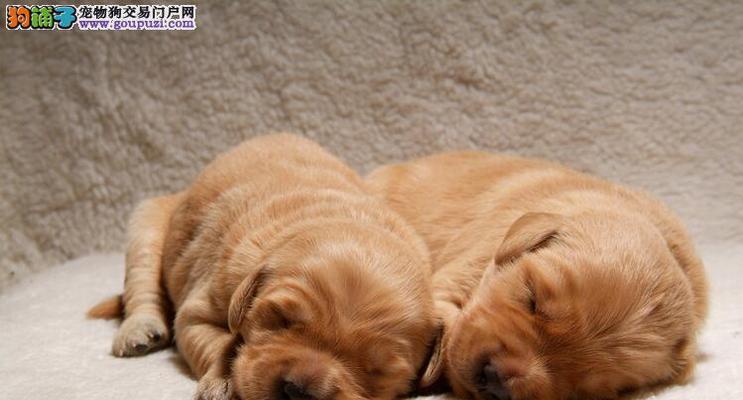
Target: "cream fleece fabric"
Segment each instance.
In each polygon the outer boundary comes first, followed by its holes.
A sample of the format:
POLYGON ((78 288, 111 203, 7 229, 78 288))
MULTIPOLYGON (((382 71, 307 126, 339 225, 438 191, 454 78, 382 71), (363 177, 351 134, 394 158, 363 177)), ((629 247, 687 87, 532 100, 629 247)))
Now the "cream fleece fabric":
MULTIPOLYGON (((85 320, 84 313, 87 308, 101 299, 121 291, 123 284, 123 255, 89 256, 36 274, 11 288, 0 297, 0 399, 54 400, 93 399, 118 400, 190 400, 196 386, 182 358, 170 349, 139 358, 124 359, 112 357, 110 347, 118 322, 85 320)), ((688 385, 660 389, 637 396, 625 396, 622 400, 638 399, 659 400, 731 400, 743 398, 743 371, 740 367, 743 356, 743 293, 740 289, 740 271, 738 262, 743 256, 743 245, 731 246, 706 246, 701 249, 704 261, 710 268, 710 279, 713 293, 710 318, 700 340, 700 359, 693 382, 688 385)))
POLYGON ((0 290, 30 272, 95 251, 120 251, 127 214, 140 199, 181 188, 216 154, 246 138, 273 130, 287 130, 313 137, 363 172, 383 163, 449 149, 472 148, 545 157, 656 193, 681 214, 700 243, 743 239, 743 1, 610 2, 536 1, 308 1, 211 1, 198 3, 196 32, 27 32, 0 29, 0 290))

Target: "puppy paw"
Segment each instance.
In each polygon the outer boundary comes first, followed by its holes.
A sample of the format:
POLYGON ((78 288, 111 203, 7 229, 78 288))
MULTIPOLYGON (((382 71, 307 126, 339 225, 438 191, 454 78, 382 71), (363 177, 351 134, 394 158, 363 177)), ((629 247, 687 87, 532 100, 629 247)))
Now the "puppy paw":
POLYGON ((113 355, 119 357, 128 357, 144 355, 153 351, 167 346, 169 342, 169 334, 168 329, 164 322, 158 317, 148 314, 134 314, 124 320, 115 337, 112 348, 113 355))
POLYGON ((215 377, 209 374, 207 374, 199 380, 199 381, 196 393, 194 397, 195 400, 231 400, 233 397, 233 393, 231 384, 229 380, 221 377, 215 377))

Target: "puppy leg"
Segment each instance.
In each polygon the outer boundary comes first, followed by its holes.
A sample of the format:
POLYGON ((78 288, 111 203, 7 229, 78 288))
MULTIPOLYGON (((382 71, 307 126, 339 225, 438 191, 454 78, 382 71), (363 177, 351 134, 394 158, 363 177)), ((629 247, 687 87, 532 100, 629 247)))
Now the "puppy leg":
POLYGON ((176 345, 195 375, 199 380, 195 400, 229 400, 232 396, 232 389, 229 379, 229 355, 234 346, 234 337, 216 318, 217 313, 202 294, 194 293, 183 305, 177 313, 175 324, 176 345))
POLYGON ((143 355, 157 349, 167 346, 170 342, 170 336, 166 311, 168 300, 162 285, 161 253, 171 214, 181 199, 181 193, 145 200, 138 206, 132 215, 128 231, 129 241, 126 259, 126 269, 125 288, 123 297, 125 318, 113 342, 112 351, 115 356, 123 357, 143 355))

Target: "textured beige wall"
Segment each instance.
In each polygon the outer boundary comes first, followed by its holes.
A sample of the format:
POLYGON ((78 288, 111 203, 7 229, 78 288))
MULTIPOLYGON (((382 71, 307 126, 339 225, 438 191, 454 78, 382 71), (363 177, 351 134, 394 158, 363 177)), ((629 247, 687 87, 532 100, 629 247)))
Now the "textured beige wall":
POLYGON ((273 130, 290 130, 315 138, 364 172, 382 163, 453 148, 480 148, 549 158, 657 193, 681 214, 700 241, 743 240, 743 1, 616 2, 543 2, 374 1, 232 2, 211 1, 199 4, 196 32, 0 32, 0 288, 24 275, 57 262, 99 250, 120 250, 126 216, 138 199, 182 187, 216 153, 248 137, 273 130))

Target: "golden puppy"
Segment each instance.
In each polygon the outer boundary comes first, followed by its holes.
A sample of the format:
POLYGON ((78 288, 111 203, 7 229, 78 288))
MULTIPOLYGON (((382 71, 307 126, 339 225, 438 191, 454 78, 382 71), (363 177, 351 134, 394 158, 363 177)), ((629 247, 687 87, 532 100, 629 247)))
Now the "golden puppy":
POLYGON ((472 152, 459 152, 433 156, 402 164, 384 167, 372 173, 368 180, 391 206, 410 221, 430 247, 434 271, 433 286, 436 309, 444 324, 443 349, 434 355, 421 384, 431 384, 446 366, 446 376, 456 395, 481 399, 551 399, 613 397, 623 391, 664 382, 681 382, 689 376, 694 366, 696 333, 705 318, 707 306, 707 285, 702 265, 681 223, 663 204, 647 195, 546 162, 472 152))
MULTIPOLYGON (((175 344, 199 380, 197 398, 228 399, 234 394, 243 399, 319 399, 390 399, 410 391, 417 372, 424 362, 434 326, 430 265, 424 243, 406 223, 366 189, 362 180, 354 172, 311 141, 288 135, 271 135, 248 141, 215 159, 186 191, 142 202, 131 218, 124 299, 125 318, 112 347, 116 356, 140 355, 168 344, 170 335, 169 307, 173 309, 175 344)), ((110 314, 113 301, 91 310, 92 315, 110 314)))

